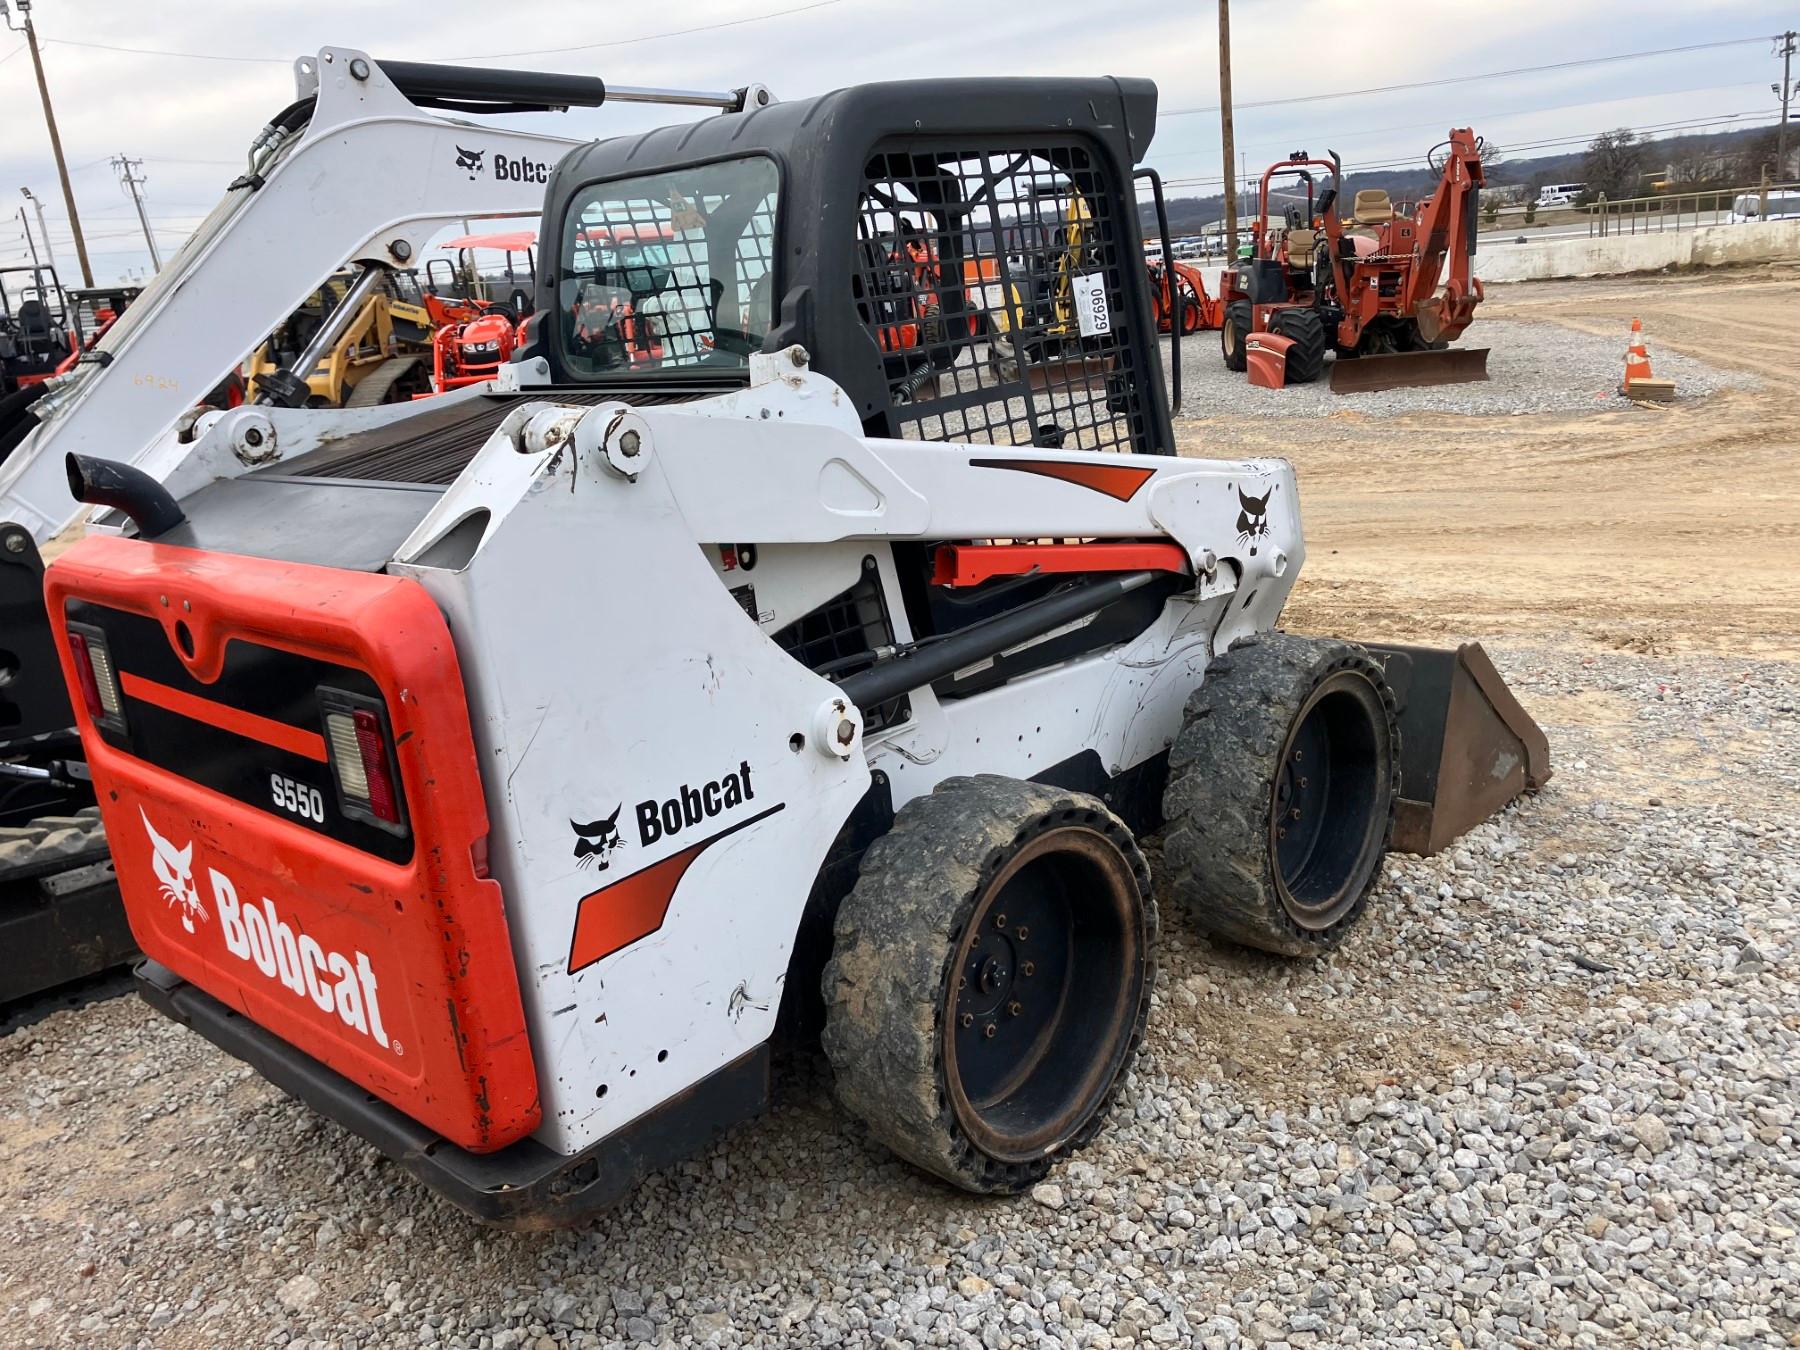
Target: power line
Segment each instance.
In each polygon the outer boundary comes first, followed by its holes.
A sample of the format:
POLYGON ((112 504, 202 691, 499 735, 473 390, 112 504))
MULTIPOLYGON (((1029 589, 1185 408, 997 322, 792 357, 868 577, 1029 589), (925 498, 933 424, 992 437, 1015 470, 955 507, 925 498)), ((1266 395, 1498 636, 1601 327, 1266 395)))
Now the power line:
MULTIPOLYGON (((1234 104, 1236 110, 1273 107, 1455 85, 1481 80, 1513 77, 1529 74, 1635 60, 1766 42, 1770 40, 1767 34, 1646 51, 1585 58, 1547 64, 1361 89, 1247 102, 1234 104)), ((1161 111, 1158 119, 1220 112, 1218 104, 1161 111)))
MULTIPOLYGON (((1758 86, 1761 82, 1752 80, 1730 84, 1661 91, 1651 94, 1602 99, 1587 103, 1568 103, 1536 108, 1516 109, 1501 112, 1459 113, 1456 120, 1465 125, 1480 126, 1519 118, 1545 116, 1559 112, 1579 110, 1627 100, 1664 99, 1690 94, 1738 91, 1758 86)), ((1416 121, 1406 124, 1330 132, 1330 139, 1333 144, 1379 135, 1419 131, 1442 130, 1443 121, 1416 121)), ((1214 152, 1199 150, 1154 155, 1158 164, 1174 161, 1210 157, 1214 152)), ((1290 136, 1280 137, 1280 145, 1290 146, 1290 136)))
POLYGON ((640 43, 721 30, 821 9, 840 4, 845 0, 814 0, 814 2, 782 10, 640 37, 609 40, 576 45, 485 54, 429 58, 444 61, 484 60, 578 52, 634 45, 640 43))
MULTIPOLYGON (((1647 125, 1630 129, 1641 135, 1654 134, 1657 138, 1688 134, 1743 118, 1767 116, 1765 110, 1750 110, 1647 125)), ((1505 148, 1509 155, 1530 151, 1586 144, 1599 132, 1587 132, 1575 135, 1509 144, 1505 148)), ((1412 156, 1405 159, 1344 165, 1344 175, 1419 168, 1420 156, 1412 156)), ((1165 179, 1165 187, 1182 187, 1219 186, 1225 181, 1222 174, 1165 179)))
MULTIPOLYGON (((619 47, 721 30, 812 11, 840 4, 846 0, 815 0, 808 4, 762 14, 634 37, 555 47, 483 54, 425 58, 440 61, 484 60, 576 52, 619 47)), ((289 65, 292 59, 135 47, 56 38, 43 40, 47 44, 138 55, 235 63, 289 65)))

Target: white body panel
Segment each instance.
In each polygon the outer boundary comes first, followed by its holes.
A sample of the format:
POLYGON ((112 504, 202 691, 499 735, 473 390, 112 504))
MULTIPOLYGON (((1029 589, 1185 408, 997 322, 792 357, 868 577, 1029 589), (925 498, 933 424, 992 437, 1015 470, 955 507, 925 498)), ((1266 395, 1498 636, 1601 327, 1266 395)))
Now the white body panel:
POLYGON ((1209 660, 1238 636, 1274 625, 1304 555, 1292 470, 1283 460, 1233 463, 865 439, 832 382, 764 357, 750 390, 668 407, 553 408, 554 391, 507 420, 398 552, 390 570, 417 578, 445 610, 460 653, 491 822, 490 865, 504 892, 545 1113, 538 1139, 567 1155, 598 1141, 760 1044, 772 1031, 800 915, 830 845, 879 770, 897 807, 950 775, 985 772, 1031 777, 1091 749, 1108 775, 1132 768, 1168 747, 1209 660), (972 696, 940 702, 928 687, 911 693, 911 718, 863 739, 857 712, 842 756, 830 746, 838 689, 788 656, 769 636, 874 570, 899 643, 911 638, 891 546, 899 541, 1059 537, 1174 539, 1199 563, 1197 583, 1133 637, 972 696), (604 910, 617 887, 712 837, 679 878, 660 928, 585 965, 574 936, 586 896, 604 910), (641 811, 741 771, 751 782, 736 804, 660 838, 640 831, 641 811), (971 458, 1141 467, 1152 476, 1126 501, 1042 474, 975 466, 971 458), (615 814, 620 839, 600 860, 577 856, 575 825, 615 814), (432 545, 476 516, 480 542, 431 567, 432 545), (760 551, 753 570, 726 563, 725 545, 750 542, 760 551), (753 577, 754 615, 731 592, 753 577))

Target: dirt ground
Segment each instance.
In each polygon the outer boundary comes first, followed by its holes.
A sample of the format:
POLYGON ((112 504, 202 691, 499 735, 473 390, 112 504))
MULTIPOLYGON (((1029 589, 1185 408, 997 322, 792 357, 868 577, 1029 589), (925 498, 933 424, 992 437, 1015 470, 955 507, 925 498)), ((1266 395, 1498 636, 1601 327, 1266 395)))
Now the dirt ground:
POLYGON ((1669 407, 1636 407, 1611 399, 1587 414, 1467 418, 1426 414, 1375 419, 1348 412, 1330 416, 1336 434, 1281 419, 1190 418, 1182 423, 1182 442, 1199 453, 1285 454, 1298 468, 1309 552, 1286 621, 1295 629, 1402 638, 1536 638, 1657 654, 1693 651, 1793 659, 1800 655, 1800 361, 1794 338, 1800 266, 1716 274, 1492 286, 1481 316, 1555 325, 1623 339, 1632 317, 1643 320, 1653 356, 1660 347, 1759 377, 1760 384, 1669 407))

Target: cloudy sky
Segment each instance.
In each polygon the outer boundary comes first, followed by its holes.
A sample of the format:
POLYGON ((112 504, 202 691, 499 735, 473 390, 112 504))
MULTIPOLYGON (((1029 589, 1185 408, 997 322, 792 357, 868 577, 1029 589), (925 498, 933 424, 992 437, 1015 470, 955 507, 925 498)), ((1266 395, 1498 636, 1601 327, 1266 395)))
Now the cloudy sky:
MULTIPOLYGON (((36 0, 33 11, 97 280, 113 280, 149 265, 134 214, 108 159, 121 153, 144 160, 147 204, 166 257, 219 197, 257 129, 292 96, 291 58, 329 44, 358 47, 379 58, 442 60, 597 74, 614 83, 720 89, 760 80, 787 100, 856 82, 931 75, 1146 74, 1161 86, 1161 118, 1150 158, 1180 193, 1207 194, 1219 188, 1218 49, 1213 0, 1011 0, 664 0, 651 6, 542 0, 438 0, 400 5, 358 0, 183 0, 36 0)), ((1254 167, 1300 149, 1336 148, 1350 167, 1416 162, 1452 122, 1468 125, 1521 156, 1580 143, 1599 130, 1624 124, 1648 130, 1768 124, 1779 111, 1769 85, 1781 76, 1769 36, 1794 23, 1795 6, 1755 0, 1444 0, 1398 8, 1364 0, 1237 0, 1232 12, 1238 144, 1254 167), (1593 58, 1695 47, 1650 58, 1594 62, 1593 58)), ((67 222, 22 36, 0 32, 0 265, 25 260, 20 186, 42 199, 67 280, 78 285, 67 222)), ((596 137, 676 119, 669 111, 620 106, 526 119, 561 134, 596 137)))

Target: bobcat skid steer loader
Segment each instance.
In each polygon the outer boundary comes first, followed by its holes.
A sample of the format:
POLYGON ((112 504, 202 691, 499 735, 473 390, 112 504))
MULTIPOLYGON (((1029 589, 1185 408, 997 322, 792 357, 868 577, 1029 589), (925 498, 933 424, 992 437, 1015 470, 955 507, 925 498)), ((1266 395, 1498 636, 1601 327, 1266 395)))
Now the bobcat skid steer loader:
POLYGON ((1167 825, 1165 889, 1192 923, 1283 953, 1322 953, 1358 920, 1389 842, 1411 721, 1436 721, 1425 834, 1442 799, 1483 814, 1527 785, 1522 741, 1450 664, 1273 632, 1304 555, 1294 475, 1283 462, 1174 458, 1131 179, 1155 123, 1155 87, 1141 80, 927 80, 867 86, 578 149, 549 176, 534 340, 502 380, 350 425, 338 411, 242 409, 218 416, 168 488, 133 470, 71 456, 71 489, 135 523, 72 548, 48 569, 47 595, 135 936, 142 995, 367 1140, 481 1220, 524 1228, 573 1222, 765 1106, 777 1019, 819 1028, 844 1103, 893 1151, 969 1190, 1016 1192, 1094 1134, 1139 1041, 1150 1004, 1160 915, 1135 833, 1167 825), (984 288, 956 284, 1020 265, 1017 207, 1060 197, 1089 211, 1083 362, 1006 381, 985 348, 984 288), (634 340, 582 321, 598 289, 632 315, 634 340), (1385 668, 1445 677, 1402 709, 1385 668))

